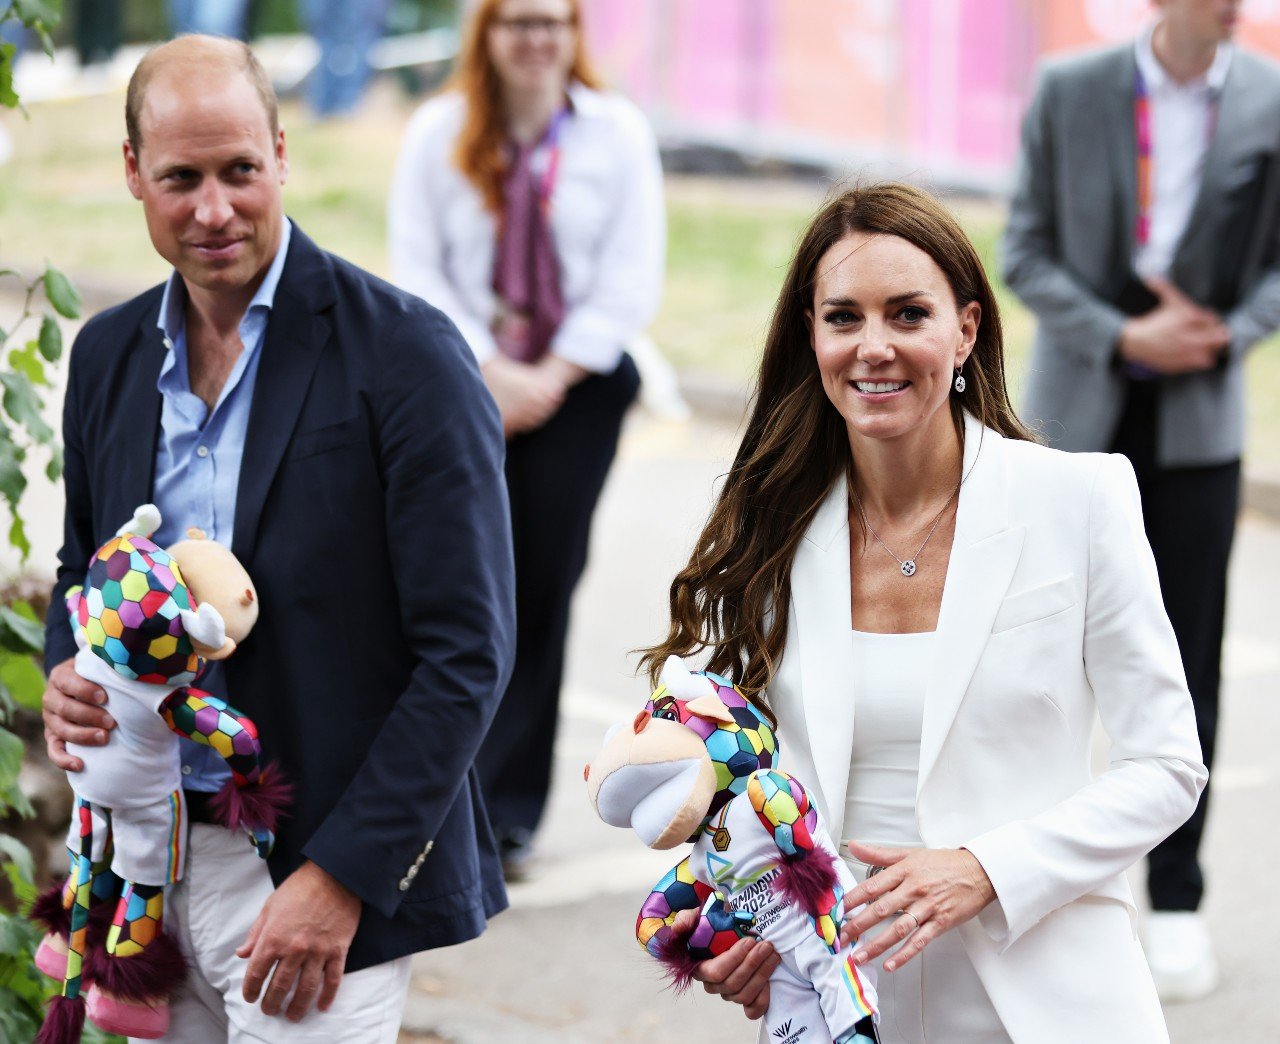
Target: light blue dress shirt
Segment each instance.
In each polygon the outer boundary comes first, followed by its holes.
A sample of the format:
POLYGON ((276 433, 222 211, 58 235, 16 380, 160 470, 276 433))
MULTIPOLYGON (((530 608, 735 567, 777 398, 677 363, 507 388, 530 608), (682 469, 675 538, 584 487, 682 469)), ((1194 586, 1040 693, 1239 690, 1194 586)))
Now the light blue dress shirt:
MULTIPOLYGON (((264 335, 290 242, 291 222, 284 220, 279 250, 238 326, 243 348, 212 410, 190 389, 185 321, 186 291, 181 277, 175 270, 170 276, 161 301, 158 325, 167 353, 156 384, 162 397, 161 430, 156 452, 153 500, 160 512, 163 523, 152 539, 162 548, 182 539, 187 529, 194 526, 228 547, 232 542, 240 469, 264 335)), ((184 739, 182 743, 183 789, 214 792, 231 776, 224 760, 212 749, 184 739)), ((211 664, 195 685, 225 698, 227 694, 220 664, 211 664)))

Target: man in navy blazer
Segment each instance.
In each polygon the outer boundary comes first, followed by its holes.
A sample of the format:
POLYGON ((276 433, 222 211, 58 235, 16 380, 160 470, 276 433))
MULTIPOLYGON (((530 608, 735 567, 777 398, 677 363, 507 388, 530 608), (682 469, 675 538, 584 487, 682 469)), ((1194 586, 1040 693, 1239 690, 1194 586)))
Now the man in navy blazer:
POLYGON ((239 1039, 394 1041, 407 985, 409 953, 474 938, 507 902, 472 763, 507 683, 513 647, 513 580, 501 425, 468 348, 442 313, 318 248, 283 216, 281 193, 288 163, 269 82, 247 48, 237 42, 195 36, 165 44, 144 58, 129 88, 126 172, 158 251, 176 267, 170 282, 92 319, 72 351, 64 417, 66 532, 47 630, 45 713, 51 758, 74 771, 64 742, 109 742, 109 709, 92 706, 96 690, 71 669, 75 646, 61 603, 68 586, 82 581, 90 554, 144 503, 154 500, 166 518, 160 544, 196 523, 230 544, 254 579, 262 606, 256 628, 206 688, 219 687, 257 723, 266 756, 279 762, 296 793, 265 873, 242 837, 201 821, 210 768, 188 749, 183 768, 192 822, 187 874, 171 896, 166 922, 194 958, 185 993, 174 999, 171 1040, 239 1039))

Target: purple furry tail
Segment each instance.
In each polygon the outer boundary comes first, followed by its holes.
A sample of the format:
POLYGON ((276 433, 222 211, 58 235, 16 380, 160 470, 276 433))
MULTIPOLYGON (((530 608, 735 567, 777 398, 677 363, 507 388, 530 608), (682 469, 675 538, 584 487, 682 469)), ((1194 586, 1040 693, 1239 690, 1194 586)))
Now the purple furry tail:
POLYGON ((693 933, 694 928, 678 932, 668 927, 659 930, 651 941, 651 953, 664 965, 664 973, 677 996, 687 990, 693 981, 693 977, 699 962, 694 959, 689 951, 688 942, 693 933))
POLYGON ((275 763, 268 763, 262 770, 257 781, 243 786, 237 786, 234 781, 228 781, 210 801, 210 811, 219 823, 231 830, 262 829, 275 832, 278 821, 291 801, 293 790, 275 763))
POLYGON ((53 934, 66 936, 70 930, 70 911, 63 906, 64 881, 56 884, 36 897, 26 915, 53 934))
POLYGON ((49 1003, 49 1009, 34 1044, 75 1044, 80 1040, 85 1020, 85 1004, 83 998, 72 999, 56 995, 49 1003))
POLYGON ((177 944, 170 935, 161 932, 140 953, 126 957, 106 955, 105 950, 95 951, 90 957, 87 974, 99 988, 125 1001, 140 1002, 157 1000, 165 1001, 182 981, 187 973, 187 960, 177 944))
POLYGON ((834 856, 824 848, 812 848, 784 860, 779 874, 773 883, 774 890, 798 905, 812 916, 827 912, 832 894, 838 882, 834 856))

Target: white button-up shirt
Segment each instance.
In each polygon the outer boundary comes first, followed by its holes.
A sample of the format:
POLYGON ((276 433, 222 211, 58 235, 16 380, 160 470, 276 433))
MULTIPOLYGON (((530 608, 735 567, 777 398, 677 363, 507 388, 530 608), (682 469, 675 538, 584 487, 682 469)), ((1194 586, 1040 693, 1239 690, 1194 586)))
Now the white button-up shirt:
POLYGON ((1233 48, 1228 44, 1221 44, 1209 69, 1202 76, 1182 84, 1172 78, 1157 59, 1151 44, 1153 29, 1149 29, 1136 40, 1136 60, 1150 100, 1153 175, 1149 239, 1145 245, 1135 245, 1134 268, 1142 278, 1167 275, 1198 195, 1216 112, 1217 100, 1228 72, 1233 48))
MULTIPOLYGON (((565 316, 549 352, 590 370, 609 373, 616 367, 626 343, 649 324, 659 305, 664 273, 665 227, 661 166, 654 136, 642 113, 624 98, 574 85, 568 91, 573 110, 560 135, 561 158, 551 196, 550 219, 560 270, 565 316)), ((490 326, 496 309, 493 282, 496 223, 477 190, 456 166, 453 155, 465 108, 461 95, 449 91, 422 104, 408 125, 391 188, 388 209, 390 255, 394 282, 447 313, 482 364, 498 351, 490 326)), ((535 173, 550 157, 545 145, 531 157, 535 173)))

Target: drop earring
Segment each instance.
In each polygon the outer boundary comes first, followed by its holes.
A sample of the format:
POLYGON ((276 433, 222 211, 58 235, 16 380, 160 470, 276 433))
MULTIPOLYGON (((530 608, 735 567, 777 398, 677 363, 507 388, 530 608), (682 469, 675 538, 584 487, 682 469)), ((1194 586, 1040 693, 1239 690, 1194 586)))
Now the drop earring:
POLYGON ((957 393, 963 393, 966 387, 966 381, 961 371, 961 368, 957 368, 954 383, 954 388, 957 393))

